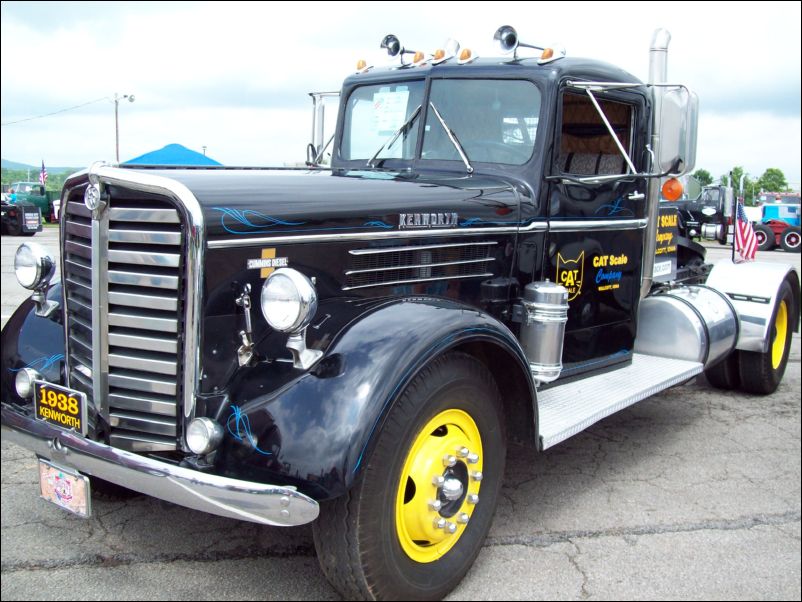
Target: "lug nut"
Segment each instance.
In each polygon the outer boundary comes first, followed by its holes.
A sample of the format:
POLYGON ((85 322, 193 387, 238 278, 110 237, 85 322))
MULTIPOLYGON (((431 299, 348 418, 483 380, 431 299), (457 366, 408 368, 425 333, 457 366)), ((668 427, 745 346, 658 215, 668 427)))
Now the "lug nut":
POLYGON ((469 521, 470 516, 466 513, 460 513, 460 514, 457 519, 458 522, 462 524, 467 524, 469 521))
POLYGON ((478 454, 472 453, 466 456, 469 463, 473 464, 478 463, 479 459, 479 458, 478 454))
POLYGON ((437 487, 442 487, 445 482, 445 478, 441 475, 435 475, 432 479, 432 483, 437 487))
POLYGON ((478 504, 479 500, 479 496, 476 494, 468 494, 467 499, 468 503, 474 505, 478 504))
POLYGON ((447 524, 447 521, 443 518, 438 518, 433 521, 434 528, 437 529, 445 529, 447 524))
POLYGON ((447 454, 443 456, 443 465, 447 467, 453 467, 456 463, 456 457, 452 455, 447 454))
POLYGON ((457 454, 460 458, 464 458, 468 456, 470 452, 468 448, 466 447, 461 447, 457 449, 457 454))
POLYGON ((429 508, 434 511, 438 511, 440 510, 442 506, 442 502, 438 500, 433 500, 435 501, 430 501, 428 504, 429 508))
POLYGON ((457 529, 457 525, 451 522, 447 522, 445 526, 445 531, 450 534, 454 534, 455 533, 457 529))
POLYGON ((479 471, 475 471, 471 473, 471 477, 477 482, 482 480, 483 476, 483 474, 479 471))

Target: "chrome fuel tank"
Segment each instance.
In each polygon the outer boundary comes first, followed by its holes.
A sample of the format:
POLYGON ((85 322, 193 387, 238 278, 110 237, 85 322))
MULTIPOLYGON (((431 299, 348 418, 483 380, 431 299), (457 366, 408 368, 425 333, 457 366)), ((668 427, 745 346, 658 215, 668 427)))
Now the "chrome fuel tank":
POLYGON ((738 320, 736 311, 725 295, 714 289, 700 285, 672 289, 667 292, 650 296, 641 301, 639 312, 638 333, 635 343, 635 351, 656 356, 700 362, 707 367, 726 357, 735 347, 738 337, 738 320))

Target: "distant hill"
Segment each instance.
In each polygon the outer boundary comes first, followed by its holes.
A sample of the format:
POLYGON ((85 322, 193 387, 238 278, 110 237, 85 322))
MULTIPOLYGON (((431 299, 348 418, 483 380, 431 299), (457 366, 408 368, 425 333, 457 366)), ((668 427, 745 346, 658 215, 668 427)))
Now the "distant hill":
MULTIPOLYGON (((41 164, 37 166, 12 161, 2 158, 4 159, 0 159, 0 168, 11 170, 26 170, 30 169, 32 173, 38 174, 41 168, 41 164)), ((71 173, 84 168, 82 167, 62 167, 52 166, 45 164, 48 174, 57 174, 65 172, 69 172, 71 173)))

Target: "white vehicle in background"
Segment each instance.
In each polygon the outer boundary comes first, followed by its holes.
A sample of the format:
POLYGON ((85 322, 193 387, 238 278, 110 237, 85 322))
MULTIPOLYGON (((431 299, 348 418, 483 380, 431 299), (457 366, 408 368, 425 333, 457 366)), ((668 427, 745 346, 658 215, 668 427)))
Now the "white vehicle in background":
POLYGON ((53 212, 55 220, 57 221, 59 220, 60 210, 60 206, 61 202, 60 198, 58 198, 53 200, 53 212))

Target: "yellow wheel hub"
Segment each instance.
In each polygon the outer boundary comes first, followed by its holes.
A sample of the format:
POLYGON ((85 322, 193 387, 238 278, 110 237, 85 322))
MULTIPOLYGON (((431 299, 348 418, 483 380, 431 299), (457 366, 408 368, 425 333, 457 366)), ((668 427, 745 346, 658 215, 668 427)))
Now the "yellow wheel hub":
POLYGON ((774 325, 776 331, 772 347, 772 365, 775 370, 779 368, 784 354, 787 336, 788 336, 788 313, 786 301, 784 300, 780 303, 774 325))
POLYGON ((448 552, 464 533, 477 504, 482 476, 483 454, 480 433, 473 419, 463 410, 449 409, 438 414, 421 429, 409 448, 398 483, 395 512, 396 530, 400 544, 407 555, 416 562, 425 563, 436 561, 448 552))

